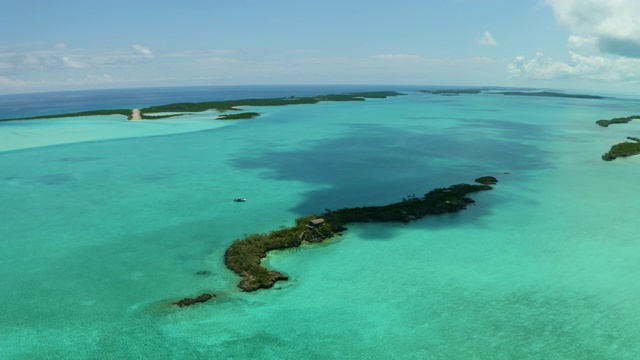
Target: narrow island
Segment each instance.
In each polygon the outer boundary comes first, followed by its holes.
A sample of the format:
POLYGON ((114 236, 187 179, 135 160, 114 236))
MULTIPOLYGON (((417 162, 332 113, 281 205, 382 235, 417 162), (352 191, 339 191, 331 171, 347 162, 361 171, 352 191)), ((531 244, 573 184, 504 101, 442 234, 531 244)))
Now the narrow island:
POLYGON ((245 120, 252 119, 256 117, 260 116, 260 113, 254 112, 241 112, 243 113, 229 114, 222 114, 217 117, 218 120, 245 120))
POLYGON ((607 127, 610 125, 615 124, 619 124, 628 123, 633 120, 638 119, 640 119, 640 115, 631 115, 633 116, 626 117, 622 117, 614 118, 607 120, 597 120, 595 123, 602 127, 607 127))
POLYGON ((640 154, 640 139, 635 137, 626 137, 634 142, 625 142, 613 145, 609 151, 602 155, 602 159, 606 161, 610 161, 614 160, 619 157, 626 157, 640 154))
POLYGON ((216 295, 211 293, 204 293, 194 298, 184 298, 171 304, 176 305, 180 307, 191 306, 196 304, 205 302, 215 297, 216 297, 216 295))
POLYGON ((484 92, 489 89, 440 89, 438 90, 419 90, 419 92, 424 93, 437 95, 448 96, 455 96, 463 94, 479 94, 484 92))
POLYGON ((577 94, 565 93, 553 91, 538 91, 534 92, 516 91, 505 91, 495 93, 510 96, 527 96, 548 97, 567 98, 590 99, 605 99, 606 97, 595 95, 577 94))
MULTIPOLYGON (((280 106, 302 104, 314 104, 329 101, 363 101, 367 99, 378 99, 406 95, 395 91, 371 91, 367 92, 356 92, 341 94, 332 94, 307 97, 296 97, 253 99, 247 99, 201 102, 195 103, 189 102, 168 104, 138 109, 123 109, 95 110, 61 114, 43 115, 29 117, 5 119, 0 119, 0 121, 31 120, 104 115, 124 115, 130 120, 154 120, 181 116, 190 113, 214 110, 221 112, 236 111, 245 106, 280 106), (156 113, 165 113, 167 112, 173 113, 166 115, 152 115, 156 113)), ((238 114, 224 114, 217 118, 223 120, 236 120, 253 118, 261 114, 253 112, 247 112, 238 114)))
MULTIPOLYGON (((269 233, 249 235, 243 239, 235 240, 225 253, 224 258, 225 266, 242 277, 238 287, 243 291, 248 292, 270 288, 278 281, 288 280, 288 276, 277 271, 267 269, 261 265, 261 261, 269 251, 299 247, 305 242, 310 243, 318 243, 340 234, 348 228, 344 227, 350 223, 379 222, 398 222, 407 223, 431 215, 457 212, 464 209, 475 201, 465 196, 469 193, 487 190, 492 190, 491 186, 484 184, 459 184, 444 188, 435 189, 429 192, 422 197, 411 196, 404 198, 399 202, 383 206, 370 206, 339 209, 334 211, 330 210, 320 215, 311 215, 296 219, 294 226, 273 231, 269 233)), ((494 177, 483 177, 478 179, 484 182, 497 183, 494 177)))
POLYGON ((466 89, 451 89, 429 90, 419 90, 419 92, 437 95, 448 96, 455 96, 463 94, 484 94, 495 95, 518 96, 545 97, 570 98, 587 99, 605 99, 605 97, 596 95, 578 94, 566 93, 554 91, 499 91, 495 88, 468 88, 466 89))

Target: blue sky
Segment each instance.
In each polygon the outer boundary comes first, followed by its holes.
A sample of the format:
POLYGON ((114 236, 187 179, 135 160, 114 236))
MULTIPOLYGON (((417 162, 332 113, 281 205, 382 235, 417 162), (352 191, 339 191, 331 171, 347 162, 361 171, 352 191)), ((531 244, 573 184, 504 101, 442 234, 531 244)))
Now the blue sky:
POLYGON ((525 86, 634 92, 640 83, 640 0, 402 0, 388 1, 333 0, 313 1, 297 0, 95 1, 0 0, 0 93, 107 88, 162 86, 258 84, 380 84, 525 86))

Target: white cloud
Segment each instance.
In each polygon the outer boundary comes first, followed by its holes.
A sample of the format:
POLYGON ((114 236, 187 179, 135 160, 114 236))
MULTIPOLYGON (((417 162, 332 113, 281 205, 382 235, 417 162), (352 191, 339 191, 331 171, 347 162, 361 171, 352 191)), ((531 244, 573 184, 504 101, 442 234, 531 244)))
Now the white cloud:
POLYGON ((12 53, 6 53, 0 54, 0 61, 2 64, 0 68, 6 72, 37 71, 48 71, 64 69, 68 66, 63 58, 58 55, 48 52, 16 52, 12 53))
POLYGON ((497 43, 489 31, 485 31, 482 37, 477 40, 477 43, 482 46, 497 46, 497 43))
POLYGON ((22 80, 13 80, 5 76, 0 76, 0 86, 13 88, 16 87, 23 87, 29 85, 30 85, 30 83, 26 81, 22 80))
POLYGON ((67 50, 69 48, 67 44, 65 43, 59 43, 55 44, 55 49, 62 50, 67 50))
POLYGON ((568 47, 571 49, 585 51, 598 51, 598 39, 594 37, 582 37, 575 35, 570 35, 568 39, 568 47))
POLYGON ((635 58, 640 58, 640 1, 636 0, 545 0, 551 6, 559 23, 569 28, 573 33, 569 40, 569 45, 575 48, 587 44, 596 47, 600 52, 635 58))
POLYGON ((533 59, 527 60, 525 56, 517 56, 513 63, 508 64, 508 72, 514 77, 518 77, 540 79, 553 79, 567 76, 573 72, 573 68, 569 65, 565 63, 556 61, 550 58, 546 57, 539 51, 533 59))
POLYGON ((69 78, 65 81, 67 85, 78 85, 93 84, 97 84, 110 83, 116 81, 113 77, 107 74, 99 75, 90 74, 79 80, 77 79, 69 78))
POLYGON ((45 72, 60 71, 70 69, 76 69, 92 67, 91 59, 84 55, 79 51, 74 51, 60 48, 55 50, 49 49, 29 49, 13 47, 0 47, 0 75, 14 75, 19 73, 32 72, 45 72))
POLYGON ((150 60, 154 58, 154 53, 148 48, 138 44, 132 45, 133 50, 144 58, 150 60))
POLYGON ((509 64, 507 69, 510 75, 515 78, 535 79, 542 80, 575 79, 598 81, 636 81, 640 79, 640 75, 637 71, 640 67, 640 60, 621 57, 616 58, 612 58, 600 56, 586 56, 571 52, 567 62, 559 61, 546 56, 542 52, 538 52, 534 58, 528 60, 523 56, 516 57, 515 61, 509 64))
POLYGON ((121 79, 117 79, 107 74, 98 75, 90 74, 80 78, 68 78, 61 80, 43 80, 37 81, 18 79, 14 79, 4 76, 0 76, 0 93, 5 92, 7 89, 10 92, 27 90, 32 91, 40 89, 63 88, 70 88, 102 86, 106 84, 117 83, 124 83, 128 80, 121 79))
POLYGON ((90 67, 90 65, 86 63, 76 59, 70 57, 64 56, 63 55, 62 59, 67 68, 72 68, 76 69, 81 68, 85 68, 90 67))

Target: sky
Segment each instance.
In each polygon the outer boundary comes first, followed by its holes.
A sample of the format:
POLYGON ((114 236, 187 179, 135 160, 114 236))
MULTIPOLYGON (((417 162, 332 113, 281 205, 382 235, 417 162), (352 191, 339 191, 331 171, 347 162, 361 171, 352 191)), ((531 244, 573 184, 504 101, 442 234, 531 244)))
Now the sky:
POLYGON ((0 0, 0 94, 110 88, 221 85, 313 84, 359 84, 541 87, 559 89, 583 89, 633 93, 640 87, 640 0, 313 0, 145 0, 0 0))

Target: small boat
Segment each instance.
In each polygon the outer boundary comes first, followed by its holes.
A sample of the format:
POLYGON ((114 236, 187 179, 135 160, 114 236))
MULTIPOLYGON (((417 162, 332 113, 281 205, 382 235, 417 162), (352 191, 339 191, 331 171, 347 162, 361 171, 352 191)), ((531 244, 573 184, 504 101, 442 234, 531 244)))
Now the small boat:
POLYGON ((244 198, 236 198, 235 197, 234 202, 245 202, 248 201, 244 198))

